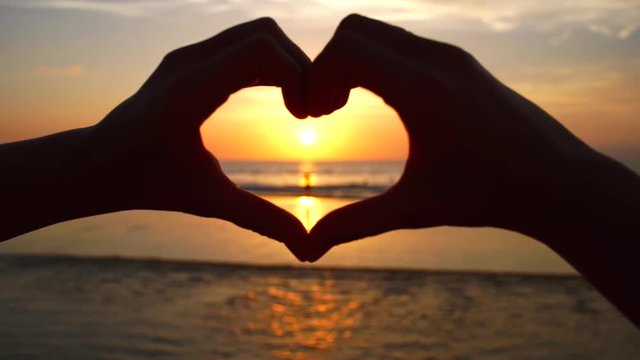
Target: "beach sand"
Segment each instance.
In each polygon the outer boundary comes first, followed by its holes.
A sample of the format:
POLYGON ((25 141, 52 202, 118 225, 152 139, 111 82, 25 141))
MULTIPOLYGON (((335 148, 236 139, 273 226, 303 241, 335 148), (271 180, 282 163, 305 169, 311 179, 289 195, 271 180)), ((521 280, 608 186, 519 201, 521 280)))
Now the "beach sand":
MULTIPOLYGON (((128 211, 66 222, 33 232, 0 244, 0 254, 51 254, 179 259, 221 262, 262 264, 299 264, 283 245, 223 221, 198 217, 177 213, 145 211, 128 211)), ((516 233, 490 228, 473 229, 441 227, 430 229, 396 231, 343 245, 332 250, 319 261, 319 265, 330 266, 469 270, 547 273, 575 273, 565 262, 539 242, 516 233)), ((266 198, 297 216, 308 228, 332 209, 346 205, 355 199, 290 196, 267 196, 266 198)))

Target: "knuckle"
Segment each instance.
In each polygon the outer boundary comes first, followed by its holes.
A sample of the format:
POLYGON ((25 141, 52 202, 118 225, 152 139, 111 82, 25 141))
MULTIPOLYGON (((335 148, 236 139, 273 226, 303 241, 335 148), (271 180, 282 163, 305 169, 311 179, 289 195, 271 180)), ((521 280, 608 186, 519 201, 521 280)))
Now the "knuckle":
POLYGON ((352 13, 347 16, 342 20, 341 21, 337 29, 338 31, 347 30, 363 20, 364 18, 363 16, 356 13, 352 13))
POLYGON ((328 49, 331 51, 344 52, 352 48, 356 40, 355 35, 348 31, 343 31, 335 34, 328 45, 328 49))
POLYGON ((260 33, 255 34, 253 38, 253 49, 256 55, 263 55, 269 53, 273 49, 274 45, 274 41, 271 36, 267 33, 263 32, 258 32, 260 33))
POLYGON ((257 26, 261 29, 270 33, 274 33, 280 30, 280 28, 277 23, 273 18, 269 17, 260 17, 262 18, 258 18, 255 22, 257 26))
POLYGON ((164 56, 161 62, 163 65, 168 66, 173 66, 178 64, 184 60, 186 51, 185 48, 180 48, 171 51, 164 56))
POLYGON ((449 44, 443 44, 443 53, 449 58, 453 61, 459 64, 471 64, 475 62, 475 58, 472 54, 460 47, 455 45, 449 44))
POLYGON ((355 42, 354 36, 349 32, 337 32, 332 38, 318 57, 314 60, 315 67, 327 68, 327 69, 335 67, 335 63, 334 59, 339 58, 349 58, 351 53, 352 53, 355 42))
POLYGON ((469 52, 457 46, 454 46, 453 52, 458 59, 464 61, 470 62, 475 61, 475 59, 473 55, 469 52))
POLYGON ((449 79, 453 80, 453 84, 469 84, 474 83, 478 84, 482 83, 483 72, 478 70, 482 68, 482 67, 474 56, 466 50, 454 45, 445 44, 445 46, 441 62, 446 63, 446 68, 452 71, 449 79))

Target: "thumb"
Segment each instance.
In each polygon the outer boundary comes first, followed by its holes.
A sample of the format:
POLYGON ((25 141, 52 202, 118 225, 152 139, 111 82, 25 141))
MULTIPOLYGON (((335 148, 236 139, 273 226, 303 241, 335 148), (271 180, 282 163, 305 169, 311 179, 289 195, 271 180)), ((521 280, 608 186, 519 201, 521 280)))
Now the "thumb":
POLYGON ((234 186, 228 193, 224 202, 225 204, 221 212, 217 217, 231 222, 241 227, 258 233, 262 235, 284 243, 291 252, 301 261, 306 260, 306 250, 303 245, 304 241, 307 237, 307 232, 304 226, 295 216, 274 204, 247 191, 238 188, 234 186))
POLYGON ((334 246, 363 238, 380 234, 404 227, 406 216, 406 206, 395 191, 390 190, 383 194, 360 201, 332 211, 319 221, 311 230, 307 242, 307 260, 313 262, 320 258, 334 246))

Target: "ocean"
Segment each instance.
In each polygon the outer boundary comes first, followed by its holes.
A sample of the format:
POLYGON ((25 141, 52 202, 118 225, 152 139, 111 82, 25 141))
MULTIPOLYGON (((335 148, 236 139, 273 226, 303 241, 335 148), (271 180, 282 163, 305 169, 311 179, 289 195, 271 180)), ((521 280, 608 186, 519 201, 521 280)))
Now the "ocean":
POLYGON ((223 171, 237 184, 245 189, 259 194, 326 197, 351 198, 366 198, 383 192, 398 181, 404 168, 404 161, 394 161, 358 162, 351 162, 222 162, 223 171))
POLYGON ((640 332, 627 321, 587 283, 578 276, 390 270, 379 270, 248 266, 172 261, 31 256, 0 257, 0 359, 376 359, 640 359, 640 332))
MULTIPOLYGON (((497 229, 440 228, 396 231, 337 247, 315 265, 301 264, 280 244, 225 222, 182 214, 145 211, 130 211, 65 222, 0 244, 0 359, 450 359, 640 359, 640 332, 567 264, 539 242, 522 235, 497 229)), ((315 163, 224 162, 223 169, 241 187, 253 191, 298 216, 308 228, 332 209, 381 192, 396 182, 403 170, 403 162, 315 163)))

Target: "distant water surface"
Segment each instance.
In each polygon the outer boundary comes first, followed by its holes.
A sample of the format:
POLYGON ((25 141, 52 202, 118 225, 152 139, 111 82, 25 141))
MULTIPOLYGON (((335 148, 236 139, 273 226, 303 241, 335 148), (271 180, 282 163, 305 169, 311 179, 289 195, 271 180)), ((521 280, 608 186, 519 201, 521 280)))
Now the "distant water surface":
POLYGON ((404 170, 404 161, 335 162, 234 162, 226 161, 221 164, 226 174, 242 188, 261 194, 272 195, 298 195, 303 194, 306 186, 311 195, 323 197, 360 198, 372 196, 382 192, 397 182, 404 170))

